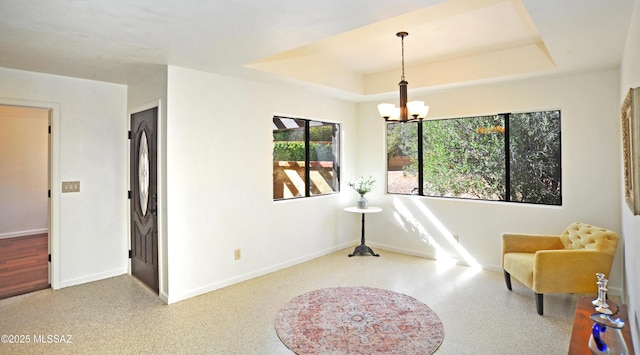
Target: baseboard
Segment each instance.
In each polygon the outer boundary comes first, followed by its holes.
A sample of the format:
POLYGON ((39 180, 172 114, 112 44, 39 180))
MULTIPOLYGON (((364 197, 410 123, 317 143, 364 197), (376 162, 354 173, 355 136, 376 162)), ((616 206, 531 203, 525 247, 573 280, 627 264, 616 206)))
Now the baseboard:
POLYGON ((367 245, 375 249, 379 249, 393 252, 401 254, 410 255, 420 257, 427 259, 436 260, 435 256, 432 254, 410 249, 401 248, 384 244, 373 242, 367 242, 367 245))
POLYGON ((60 288, 69 287, 100 280, 122 275, 127 273, 127 268, 119 268, 110 271, 96 274, 89 275, 84 277, 68 280, 64 280, 60 282, 60 288))
POLYGON ((169 299, 167 294, 164 292, 159 292, 159 298, 166 304, 168 304, 169 303, 169 299))
MULTIPOLYGON (((432 260, 438 260, 433 254, 419 251, 411 249, 400 248, 384 244, 372 242, 367 242, 367 246, 368 245, 375 249, 379 249, 407 255, 410 255, 432 260)), ((502 272, 502 267, 495 265, 479 264, 483 270, 498 272, 502 272)), ((472 267, 466 260, 453 257, 450 258, 457 265, 472 267)))
POLYGON ((184 300, 210 292, 264 275, 280 270, 320 257, 349 247, 354 245, 354 242, 350 242, 329 248, 281 263, 230 278, 201 287, 175 295, 165 295, 167 304, 175 303, 184 300))
POLYGON ((48 228, 42 228, 40 229, 29 230, 4 233, 0 234, 0 239, 19 237, 32 235, 48 233, 48 228))
POLYGON ((622 298, 622 289, 618 287, 610 287, 607 285, 608 294, 615 296, 618 296, 622 298))

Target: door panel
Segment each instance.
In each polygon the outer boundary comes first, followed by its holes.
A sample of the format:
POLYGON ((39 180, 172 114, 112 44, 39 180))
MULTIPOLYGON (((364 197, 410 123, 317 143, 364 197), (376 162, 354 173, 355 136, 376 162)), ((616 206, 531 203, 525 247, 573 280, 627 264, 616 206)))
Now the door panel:
POLYGON ((131 193, 131 243, 132 249, 131 266, 132 274, 155 291, 159 292, 158 270, 157 195, 157 108, 154 108, 131 115, 130 166, 131 175, 130 179, 131 193))

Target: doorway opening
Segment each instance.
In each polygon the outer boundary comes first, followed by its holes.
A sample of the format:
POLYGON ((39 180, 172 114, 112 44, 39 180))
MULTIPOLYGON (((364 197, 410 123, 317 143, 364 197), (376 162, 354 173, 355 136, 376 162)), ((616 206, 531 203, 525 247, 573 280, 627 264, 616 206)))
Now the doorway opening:
POLYGON ((51 278, 49 258, 50 252, 51 198, 51 144, 50 133, 52 110, 47 108, 6 105, 0 104, 0 180, 0 227, 0 299, 51 287, 51 278))

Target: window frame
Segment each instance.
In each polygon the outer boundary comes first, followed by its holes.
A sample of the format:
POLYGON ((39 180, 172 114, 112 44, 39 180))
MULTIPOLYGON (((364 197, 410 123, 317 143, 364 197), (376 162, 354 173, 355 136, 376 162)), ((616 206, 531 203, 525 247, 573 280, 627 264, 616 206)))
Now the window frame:
MULTIPOLYGON (((334 195, 340 193, 341 144, 342 136, 340 122, 333 122, 324 120, 312 119, 280 114, 273 114, 272 121, 275 127, 275 119, 284 119, 304 122, 304 179, 304 196, 299 196, 276 198, 273 196, 274 192, 272 189, 272 194, 273 202, 278 202, 325 196, 334 195), (333 180, 332 192, 313 194, 311 185, 311 173, 313 170, 311 167, 311 145, 312 141, 310 135, 312 122, 321 123, 321 126, 329 125, 333 126, 334 133, 332 135, 332 154, 333 158, 332 162, 333 180)), ((273 137, 274 130, 272 128, 272 158, 273 156, 273 145, 276 141, 273 137)), ((276 161, 272 159, 272 163, 276 161)))
MULTIPOLYGON (((532 114, 546 112, 557 112, 558 118, 558 147, 559 153, 558 166, 559 176, 562 177, 562 114, 561 109, 549 109, 542 110, 489 114, 470 116, 453 117, 433 119, 431 120, 450 120, 470 118, 477 118, 489 116, 500 116, 504 121, 504 176, 505 180, 504 193, 504 198, 499 200, 495 200, 479 198, 450 196, 426 195, 424 191, 424 144, 423 139, 424 129, 423 125, 427 120, 411 122, 406 122, 401 124, 417 124, 417 151, 416 158, 418 162, 418 168, 417 179, 418 186, 417 193, 389 192, 389 159, 386 160, 386 188, 385 193, 392 195, 418 196, 436 198, 456 199, 489 202, 500 202, 539 205, 554 207, 561 207, 563 204, 563 185, 560 183, 559 203, 555 203, 533 202, 512 200, 511 195, 512 180, 511 177, 511 158, 512 154, 510 144, 511 140, 510 131, 511 116, 521 114, 532 114)), ((389 150, 388 130, 389 124, 398 124, 398 122, 388 121, 385 126, 386 130, 385 139, 386 152, 390 151, 389 150)))

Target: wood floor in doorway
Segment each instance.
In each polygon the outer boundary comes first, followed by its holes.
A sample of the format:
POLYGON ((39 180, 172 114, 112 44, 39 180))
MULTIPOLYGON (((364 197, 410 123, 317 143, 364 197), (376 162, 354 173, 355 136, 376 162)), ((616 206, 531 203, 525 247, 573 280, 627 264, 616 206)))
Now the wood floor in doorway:
POLYGON ((0 299, 51 287, 48 281, 48 236, 46 233, 35 235, 0 239, 0 299))

